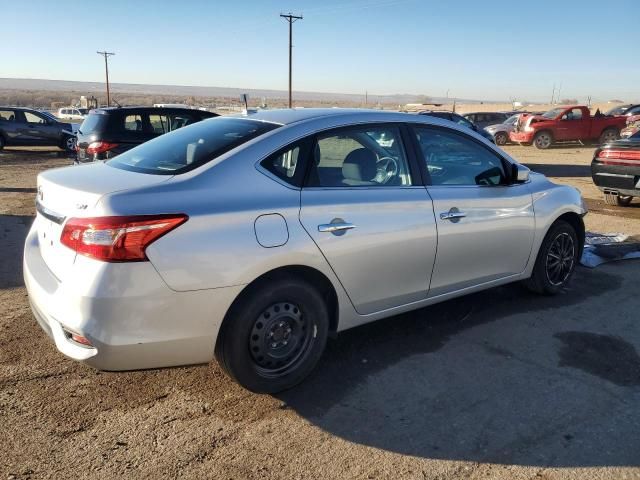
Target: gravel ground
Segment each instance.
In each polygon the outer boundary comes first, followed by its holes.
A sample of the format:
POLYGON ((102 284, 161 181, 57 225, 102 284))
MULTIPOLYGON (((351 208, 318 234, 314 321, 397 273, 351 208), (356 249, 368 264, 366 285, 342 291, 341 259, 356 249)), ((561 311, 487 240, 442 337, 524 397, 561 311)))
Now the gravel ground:
MULTIPOLYGON (((637 285, 640 261, 611 263, 592 270, 579 268, 571 288, 563 295, 547 299, 528 294, 516 285, 502 287, 351 330, 332 341, 316 373, 300 387, 279 396, 258 396, 245 391, 225 377, 216 364, 125 373, 99 372, 61 356, 31 316, 21 274, 21 246, 34 213, 35 176, 41 170, 70 163, 56 154, 41 151, 0 153, 0 366, 0 478, 149 478, 168 477, 250 479, 274 478, 543 479, 640 478, 640 370, 637 285)), ((640 202, 627 209, 604 206, 587 172, 592 149, 568 147, 541 152, 528 147, 506 147, 513 156, 559 181, 580 187, 592 210, 586 219, 589 230, 640 235, 640 202)))

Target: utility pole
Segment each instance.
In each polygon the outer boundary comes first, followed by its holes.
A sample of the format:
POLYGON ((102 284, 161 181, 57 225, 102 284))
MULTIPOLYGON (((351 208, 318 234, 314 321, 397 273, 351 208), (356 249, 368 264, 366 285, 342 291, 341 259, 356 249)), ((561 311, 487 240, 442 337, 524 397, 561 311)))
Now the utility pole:
POLYGON ((108 57, 116 54, 112 52, 102 51, 97 51, 96 53, 103 56, 104 58, 105 64, 106 84, 107 106, 110 106, 110 97, 109 84, 108 63, 108 57))
POLYGON ((555 90, 555 83, 553 84, 552 97, 551 95, 551 100, 550 104, 552 105, 554 104, 555 90))
POLYGON ((291 109, 293 105, 292 102, 292 26, 297 20, 301 20, 303 19, 302 15, 298 16, 289 13, 287 14, 280 14, 280 18, 281 17, 287 20, 289 24, 289 98, 288 105, 291 109))

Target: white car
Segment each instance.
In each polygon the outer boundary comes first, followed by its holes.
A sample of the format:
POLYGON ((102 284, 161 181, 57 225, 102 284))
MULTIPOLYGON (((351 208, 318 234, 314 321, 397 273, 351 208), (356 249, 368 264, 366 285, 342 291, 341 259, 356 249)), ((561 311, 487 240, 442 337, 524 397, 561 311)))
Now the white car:
POLYGON ((161 136, 125 152, 108 161, 50 170, 38 175, 37 216, 26 239, 23 271, 33 313, 63 354, 103 370, 128 370, 208 362, 215 357, 230 376, 251 391, 276 392, 297 384, 316 366, 331 333, 509 282, 522 281, 536 293, 556 294, 566 286, 582 252, 586 209, 576 188, 554 184, 540 174, 535 174, 470 129, 435 117, 376 111, 332 109, 266 110, 252 115, 210 118, 161 136))
POLYGON ((67 107, 65 108, 60 108, 57 113, 57 117, 61 119, 67 119, 84 120, 84 119, 88 113, 88 109, 85 108, 67 107))

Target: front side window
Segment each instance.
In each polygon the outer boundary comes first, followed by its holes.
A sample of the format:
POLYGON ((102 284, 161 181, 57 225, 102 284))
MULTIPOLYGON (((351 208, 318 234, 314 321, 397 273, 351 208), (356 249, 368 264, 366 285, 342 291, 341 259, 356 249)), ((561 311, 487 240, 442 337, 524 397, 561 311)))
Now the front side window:
POLYGON ((154 134, 158 134, 160 135, 166 133, 169 129, 168 117, 165 115, 153 114, 149 114, 149 120, 150 126, 154 134))
POLYGON ((507 179, 501 158, 496 154, 467 136, 449 130, 420 127, 414 127, 417 140, 425 160, 432 185, 442 185, 471 186, 475 185, 488 186, 505 185, 507 179))
POLYGON ((107 162, 109 166, 142 173, 166 175, 172 175, 181 173, 191 170, 212 160, 246 142, 278 127, 276 124, 255 121, 246 119, 218 117, 209 121, 201 122, 158 137, 142 144, 126 152, 107 162))
POLYGON ((45 124, 47 123, 45 119, 45 118, 30 112, 24 112, 24 113, 27 123, 38 124, 45 124))
POLYGON ((191 114, 179 113, 173 113, 169 114, 169 118, 170 130, 176 130, 178 129, 196 122, 198 120, 191 114))
POLYGON ((309 176, 307 185, 314 187, 361 187, 406 186, 412 185, 412 181, 407 160, 402 143, 399 128, 392 126, 376 126, 374 127, 353 127, 319 135, 313 149, 309 176))
POLYGON ((563 115, 562 120, 581 120, 582 118, 582 110, 578 108, 574 108, 567 112, 563 115))

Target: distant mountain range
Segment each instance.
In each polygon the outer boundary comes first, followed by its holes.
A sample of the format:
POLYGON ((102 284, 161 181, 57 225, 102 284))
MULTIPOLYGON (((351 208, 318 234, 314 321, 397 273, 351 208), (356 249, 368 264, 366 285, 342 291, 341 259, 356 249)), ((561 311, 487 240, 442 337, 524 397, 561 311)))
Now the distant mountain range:
MULTIPOLYGON (((143 84, 111 83, 110 88, 113 93, 128 93, 166 95, 176 95, 200 97, 233 97, 238 98, 240 94, 247 93, 253 99, 258 99, 264 97, 268 99, 285 99, 288 95, 287 91, 281 90, 245 89, 239 88, 143 84)), ((104 83, 40 79, 0 78, 0 89, 26 90, 67 91, 79 92, 88 95, 104 92, 104 83)), ((432 103, 452 103, 453 99, 449 98, 410 94, 396 94, 378 95, 368 94, 368 104, 381 103, 403 105, 409 103, 427 102, 432 103)), ((314 92, 294 91, 294 99, 312 101, 351 102, 363 102, 365 95, 361 94, 314 92)), ((461 103, 482 103, 478 100, 467 99, 455 99, 461 103)), ((484 103, 493 103, 493 101, 484 101, 484 103)))

